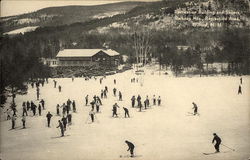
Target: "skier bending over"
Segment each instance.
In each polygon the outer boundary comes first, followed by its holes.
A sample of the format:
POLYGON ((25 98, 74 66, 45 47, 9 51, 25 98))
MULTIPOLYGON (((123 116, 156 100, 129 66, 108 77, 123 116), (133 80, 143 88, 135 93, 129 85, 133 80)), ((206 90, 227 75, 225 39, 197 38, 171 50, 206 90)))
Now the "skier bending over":
POLYGON ((132 152, 134 152, 134 148, 135 148, 134 144, 126 140, 125 142, 128 146, 129 147, 127 151, 130 151, 131 157, 134 157, 134 153, 132 152))
POLYGON ((215 133, 213 133, 214 138, 213 138, 212 142, 213 144, 215 140, 216 142, 214 146, 216 150, 216 154, 218 152, 220 152, 219 147, 221 143, 221 138, 215 133))
POLYGON ((192 109, 194 109, 194 113, 192 114, 196 115, 198 112, 198 106, 193 102, 192 101, 193 107, 192 109))

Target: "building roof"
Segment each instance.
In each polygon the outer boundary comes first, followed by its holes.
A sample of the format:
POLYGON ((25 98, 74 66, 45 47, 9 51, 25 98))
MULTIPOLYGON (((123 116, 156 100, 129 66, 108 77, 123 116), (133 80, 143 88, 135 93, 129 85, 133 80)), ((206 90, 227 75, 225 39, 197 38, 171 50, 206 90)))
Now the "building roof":
POLYGON ((66 49, 59 51, 59 52, 56 57, 58 58, 61 57, 91 57, 98 53, 98 52, 102 51, 110 56, 114 56, 119 55, 119 53, 113 50, 109 49, 105 50, 103 49, 66 49))

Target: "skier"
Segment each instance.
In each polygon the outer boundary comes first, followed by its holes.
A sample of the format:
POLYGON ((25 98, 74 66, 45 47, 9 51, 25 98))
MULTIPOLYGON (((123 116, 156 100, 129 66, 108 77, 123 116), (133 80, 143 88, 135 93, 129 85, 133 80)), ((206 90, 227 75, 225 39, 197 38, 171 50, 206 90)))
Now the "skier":
POLYGON ((238 92, 238 94, 242 94, 242 90, 241 85, 239 85, 238 92))
POLYGON ((36 110, 37 106, 33 103, 32 102, 31 109, 33 112, 33 116, 37 115, 36 114, 36 110))
POLYGON ((106 93, 108 93, 108 87, 106 85, 105 88, 106 93))
POLYGON ((70 125, 72 124, 72 114, 70 112, 67 116, 69 126, 70 125))
POLYGON ((120 91, 119 92, 119 101, 122 101, 122 95, 120 91))
POLYGON ((99 106, 100 108, 100 102, 97 100, 95 104, 96 104, 96 112, 99 113, 99 108, 100 110, 99 106))
POLYGON ((158 106, 162 105, 161 104, 161 97, 159 95, 158 100, 158 106))
POLYGON ((215 140, 216 142, 214 146, 216 151, 215 153, 220 152, 219 147, 221 143, 221 138, 215 133, 213 133, 214 138, 213 138, 212 142, 213 144, 215 140))
POLYGON ((17 115, 13 115, 11 119, 12 123, 12 129, 15 129, 16 116, 17 115))
POLYGON ((58 103, 56 107, 56 112, 58 116, 60 116, 60 112, 59 107, 60 107, 58 103))
POLYGON ((74 99, 72 103, 73 112, 75 113, 76 111, 76 107, 74 99))
POLYGON ((85 106, 89 105, 88 104, 88 94, 85 98, 85 106))
POLYGON ((196 115, 198 111, 198 106, 193 102, 192 101, 193 107, 192 109, 194 109, 194 113, 192 114, 196 115))
POLYGON ((139 94, 137 98, 138 106, 139 108, 140 106, 139 105, 141 102, 141 96, 139 94))
POLYGON ((90 103, 91 105, 93 111, 94 109, 95 101, 94 100, 90 103))
POLYGON ((41 116, 41 110, 42 108, 40 103, 38 107, 39 116, 41 116))
POLYGON ((125 112, 125 119, 128 115, 128 118, 130 118, 128 109, 124 107, 123 108, 125 112))
POLYGON ((43 110, 45 110, 45 101, 42 99, 40 102, 42 105, 43 110))
POLYGON ((37 100, 39 100, 39 97, 40 93, 39 92, 39 88, 37 86, 37 93, 36 91, 37 95, 37 100))
POLYGON ((53 80, 54 84, 54 88, 56 88, 57 82, 58 81, 53 80))
POLYGON ((89 114, 91 118, 92 124, 94 121, 94 119, 95 113, 92 109, 89 113, 89 114))
POLYGON ((61 137, 65 136, 64 135, 64 128, 62 123, 59 119, 58 121, 59 125, 56 127, 59 128, 60 126, 61 133, 61 137))
POLYGON ((146 104, 148 108, 149 106, 149 102, 150 104, 148 96, 146 96, 146 104))
POLYGON ((116 79, 114 79, 114 84, 116 84, 116 79))
POLYGON ((145 111, 147 108, 147 100, 145 98, 144 103, 145 111))
POLYGON ((72 83, 74 81, 74 77, 72 75, 72 83))
POLYGON ((22 119, 23 129, 26 128, 25 123, 26 123, 26 119, 25 115, 23 115, 21 121, 22 119))
POLYGON ((65 131, 66 131, 67 119, 64 115, 62 119, 61 119, 63 124, 64 130, 65 131))
POLYGON ((102 102, 100 98, 99 97, 98 95, 97 98, 97 102, 98 100, 101 106, 102 104, 102 102))
POLYGON ((131 100, 132 104, 133 109, 135 105, 135 96, 132 96, 131 100))
POLYGON ((114 117, 115 114, 117 118, 118 117, 117 112, 117 106, 119 109, 119 107, 116 102, 113 106, 113 110, 112 108, 113 113, 112 117, 114 117))
POLYGON ((134 153, 133 152, 135 147, 134 144, 126 140, 125 142, 128 146, 129 147, 127 151, 130 151, 131 156, 129 157, 134 157, 134 153))
POLYGON ((28 116, 27 109, 25 103, 24 101, 22 107, 23 105, 23 115, 22 113, 23 117, 26 113, 26 116, 28 116))
POLYGON ((30 102, 28 100, 26 103, 27 107, 27 111, 29 111, 30 107, 30 102))
POLYGON ((101 99, 103 99, 104 93, 103 89, 102 91, 101 89, 101 99))
POLYGON ((52 117, 53 116, 49 111, 46 116, 47 118, 48 127, 50 127, 51 116, 52 117))
POLYGON ((116 88, 113 88, 113 95, 116 96, 116 88))
POLYGON ((6 111, 7 116, 7 120, 10 120, 11 118, 11 111, 12 110, 8 109, 6 111))
POLYGON ((240 84, 242 84, 242 76, 240 79, 240 84))
POLYGON ((59 92, 61 92, 61 86, 60 85, 58 86, 59 92))
POLYGON ((104 98, 107 98, 107 90, 104 90, 103 95, 104 93, 104 98))
POLYGON ((154 94, 153 97, 153 105, 156 105, 156 98, 154 94))

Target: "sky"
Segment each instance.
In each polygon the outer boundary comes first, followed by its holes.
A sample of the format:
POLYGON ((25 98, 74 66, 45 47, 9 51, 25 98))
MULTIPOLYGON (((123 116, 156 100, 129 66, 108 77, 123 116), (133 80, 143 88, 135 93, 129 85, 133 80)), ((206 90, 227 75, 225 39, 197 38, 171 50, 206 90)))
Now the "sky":
MULTIPOLYGON (((11 16, 20 14, 32 12, 40 9, 50 7, 57 6, 76 5, 96 5, 103 4, 120 2, 125 1, 134 1, 132 0, 69 0, 65 1, 59 0, 1 0, 1 17, 11 16)), ((158 1, 156 0, 135 0, 138 1, 158 1)))

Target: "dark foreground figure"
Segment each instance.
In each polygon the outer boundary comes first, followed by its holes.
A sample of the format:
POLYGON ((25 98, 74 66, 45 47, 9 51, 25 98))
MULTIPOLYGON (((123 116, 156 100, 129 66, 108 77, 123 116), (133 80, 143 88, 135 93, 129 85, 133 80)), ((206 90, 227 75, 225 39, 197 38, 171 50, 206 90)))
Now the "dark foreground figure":
POLYGON ((134 148, 135 148, 134 144, 126 140, 125 142, 128 146, 129 147, 127 151, 130 151, 131 157, 134 157, 134 148))
POLYGON ((215 133, 213 133, 214 139, 213 137, 212 143, 216 142, 214 146, 216 150, 216 152, 220 152, 220 149, 219 149, 221 142, 221 138, 215 133))

